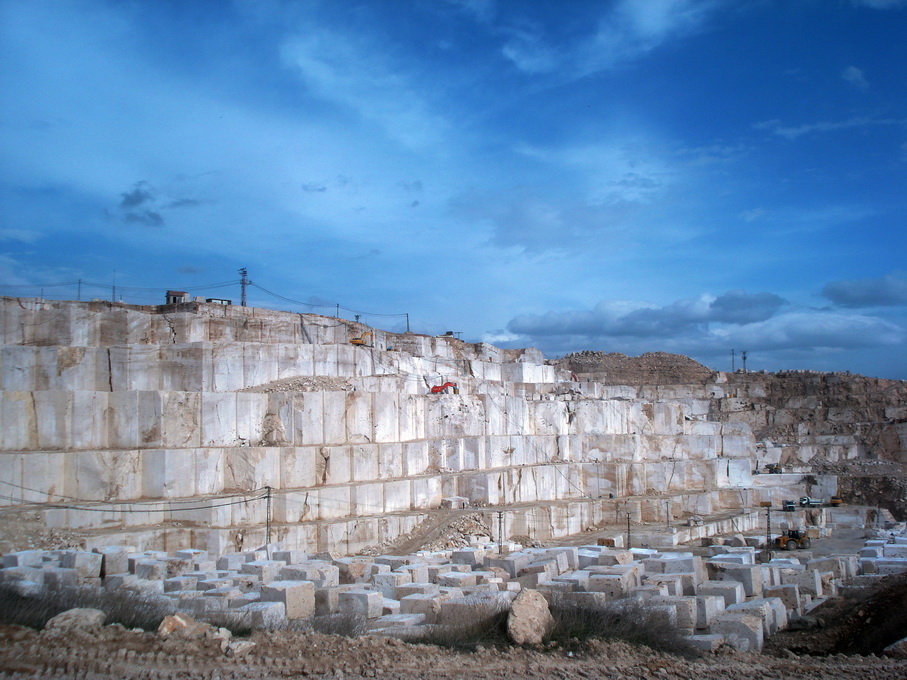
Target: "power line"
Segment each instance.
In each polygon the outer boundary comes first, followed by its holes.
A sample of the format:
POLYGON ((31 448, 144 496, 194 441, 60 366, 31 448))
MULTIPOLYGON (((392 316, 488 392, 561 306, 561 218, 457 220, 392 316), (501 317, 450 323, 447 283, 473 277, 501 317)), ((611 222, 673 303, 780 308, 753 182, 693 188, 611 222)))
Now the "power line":
MULTIPOLYGON (((246 504, 266 498, 266 494, 261 494, 255 497, 237 501, 207 504, 190 507, 172 508, 174 507, 141 509, 129 508, 93 507, 66 504, 48 503, 42 503, 35 501, 25 503, 20 499, 0 494, 0 498, 14 502, 30 505, 39 505, 43 508, 72 510, 94 512, 147 514, 157 512, 177 513, 221 507, 246 504)), ((115 502, 116 505, 136 505, 136 503, 125 502, 115 502)), ((165 499, 153 503, 169 503, 165 499)))

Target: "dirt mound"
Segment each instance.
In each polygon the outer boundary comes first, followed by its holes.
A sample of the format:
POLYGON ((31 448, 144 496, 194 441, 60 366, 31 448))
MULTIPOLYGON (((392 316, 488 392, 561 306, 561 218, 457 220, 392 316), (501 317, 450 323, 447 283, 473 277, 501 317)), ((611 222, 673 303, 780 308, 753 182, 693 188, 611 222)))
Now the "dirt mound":
POLYGON ((842 597, 834 598, 815 609, 807 619, 815 621, 816 626, 801 630, 782 632, 770 638, 766 646, 766 653, 783 653, 788 650, 797 654, 820 655, 844 654, 849 655, 879 655, 885 647, 907 636, 907 575, 888 576, 873 587, 860 590, 842 597))
POLYGON ((437 551, 471 546, 470 538, 477 536, 491 537, 491 528, 486 517, 470 510, 440 510, 433 513, 421 524, 409 533, 389 542, 379 544, 361 552, 361 554, 373 555, 388 554, 410 554, 422 550, 437 551))
POLYGON ((714 375, 714 371, 690 358, 685 356, 661 352, 652 352, 633 357, 618 353, 609 353, 597 351, 582 351, 566 355, 553 363, 558 367, 572 371, 582 378, 587 378, 607 384, 630 385, 691 384, 703 384, 711 381, 714 375))

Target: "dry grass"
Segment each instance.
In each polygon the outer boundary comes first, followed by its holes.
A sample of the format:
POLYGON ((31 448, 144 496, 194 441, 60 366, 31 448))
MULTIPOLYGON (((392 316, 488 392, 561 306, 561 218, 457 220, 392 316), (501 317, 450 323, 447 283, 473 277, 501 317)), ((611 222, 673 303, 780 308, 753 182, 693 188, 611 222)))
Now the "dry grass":
POLYGON ((621 641, 636 645, 642 645, 658 651, 674 654, 691 655, 694 650, 673 625, 661 614, 645 607, 637 600, 620 600, 601 607, 584 607, 554 603, 550 609, 556 623, 547 639, 548 643, 554 643, 563 648, 581 649, 588 640, 621 641))
POLYGON ((173 605, 156 597, 127 590, 105 591, 100 589, 84 587, 74 587, 55 591, 41 590, 34 593, 25 594, 15 587, 3 584, 0 588, 0 623, 21 625, 41 630, 51 618, 70 609, 79 608, 99 609, 107 614, 106 624, 118 623, 128 628, 139 628, 150 631, 156 630, 165 616, 173 612, 173 605))

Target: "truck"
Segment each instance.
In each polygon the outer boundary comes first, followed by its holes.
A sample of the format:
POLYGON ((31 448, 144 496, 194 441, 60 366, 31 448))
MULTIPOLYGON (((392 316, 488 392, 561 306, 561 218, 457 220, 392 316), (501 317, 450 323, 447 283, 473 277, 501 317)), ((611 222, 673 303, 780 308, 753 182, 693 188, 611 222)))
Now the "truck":
POLYGON ((821 499, 816 499, 809 496, 802 496, 799 501, 799 505, 802 507, 807 507, 812 508, 821 507, 824 505, 824 501, 821 499))

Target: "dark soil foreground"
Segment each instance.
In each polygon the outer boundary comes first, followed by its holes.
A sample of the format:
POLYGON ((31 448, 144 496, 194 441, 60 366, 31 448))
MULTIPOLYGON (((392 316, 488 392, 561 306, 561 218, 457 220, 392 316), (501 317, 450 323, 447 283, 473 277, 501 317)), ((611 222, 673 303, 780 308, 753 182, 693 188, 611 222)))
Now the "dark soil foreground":
POLYGON ((799 654, 822 655, 840 654, 855 655, 881 654, 885 647, 907 636, 907 575, 888 576, 874 587, 863 589, 828 601, 813 611, 810 616, 816 625, 806 629, 785 631, 768 639, 766 646, 766 653, 778 653, 788 650, 799 654))
POLYGON ((380 637, 353 638, 307 632, 255 632, 243 652, 226 651, 226 643, 216 638, 168 636, 114 625, 78 630, 37 630, 13 625, 0 626, 0 678, 5 680, 33 678, 94 679, 136 679, 243 680, 281 678, 386 678, 390 680, 431 679, 568 678, 738 680, 762 678, 808 678, 836 680, 856 678, 904 680, 907 676, 907 660, 880 656, 883 648, 907 635, 907 574, 883 579, 876 586, 828 601, 804 619, 809 628, 783 632, 769 639, 762 654, 740 654, 727 649, 700 657, 677 656, 622 642, 568 641, 573 652, 553 643, 543 650, 501 645, 471 645, 471 652, 380 637))
POLYGON ((461 652, 373 637, 353 640, 336 636, 295 633, 253 634, 256 645, 251 652, 239 659, 225 657, 216 641, 165 639, 151 633, 133 633, 111 626, 97 631, 57 636, 9 626, 0 631, 0 678, 149 678, 242 680, 264 678, 385 678, 399 680, 417 678, 610 678, 614 679, 671 678, 710 680, 793 677, 838 680, 845 678, 899 679, 907 678, 907 660, 838 655, 829 657, 724 653, 691 660, 666 655, 621 643, 591 643, 588 650, 570 657, 556 650, 543 652, 517 648, 461 652))
POLYGON ((0 626, 0 678, 145 679, 153 678, 242 680, 281 678, 386 678, 392 680, 414 679, 583 678, 634 679, 655 678, 709 680, 772 678, 810 678, 833 680, 864 678, 902 680, 907 677, 907 660, 876 656, 882 647, 907 634, 907 576, 892 577, 857 596, 837 598, 813 612, 811 629, 782 633, 771 638, 763 654, 742 654, 724 650, 698 658, 673 656, 621 642, 590 642, 571 653, 557 647, 542 650, 503 646, 461 651, 376 637, 352 639, 340 636, 293 632, 253 633, 254 647, 240 658, 226 656, 218 639, 168 637, 114 626, 62 633, 51 630, 39 632, 18 626, 0 626))

